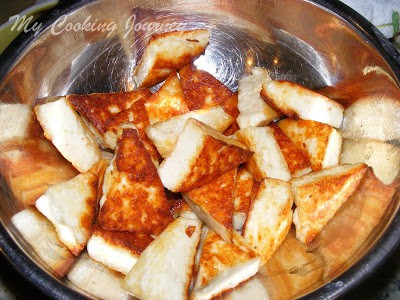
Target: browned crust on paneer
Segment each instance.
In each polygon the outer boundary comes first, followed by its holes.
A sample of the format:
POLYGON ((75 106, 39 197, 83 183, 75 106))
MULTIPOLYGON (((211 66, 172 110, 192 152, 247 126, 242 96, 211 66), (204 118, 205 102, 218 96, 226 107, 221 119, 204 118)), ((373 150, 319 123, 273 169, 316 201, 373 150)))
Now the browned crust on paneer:
POLYGON ((272 130, 275 138, 277 142, 288 165, 289 170, 292 175, 296 174, 296 172, 303 170, 307 168, 311 168, 310 162, 306 153, 304 150, 296 146, 292 141, 275 123, 271 123, 269 126, 272 130))
POLYGON ((92 124, 97 131, 101 134, 105 133, 107 129, 107 122, 111 117, 120 112, 129 108, 133 103, 142 98, 148 98, 152 93, 147 89, 133 90, 135 91, 126 92, 104 93, 96 93, 84 95, 78 95, 74 94, 66 96, 68 101, 76 111, 92 124))
MULTIPOLYGON (((85 205, 86 205, 85 214, 82 215, 80 222, 80 227, 86 229, 90 235, 96 216, 98 199, 97 195, 98 185, 98 180, 97 176, 92 173, 88 173, 91 175, 89 180, 87 183, 87 189, 91 189, 92 193, 91 197, 86 198, 85 205)), ((79 249, 79 252, 75 253, 74 254, 74 255, 78 255, 82 249, 79 249)))
POLYGON ((219 105, 223 105, 232 94, 232 92, 222 83, 212 75, 205 71, 196 69, 193 65, 187 65, 179 71, 183 91, 185 98, 190 110, 195 110, 208 108, 219 105))
MULTIPOLYGON (((191 53, 186 53, 182 55, 165 58, 158 56, 154 63, 153 68, 158 69, 178 69, 190 63, 194 58, 198 56, 204 52, 205 48, 201 47, 198 47, 199 40, 193 39, 184 39, 188 42, 193 44, 192 50, 195 50, 191 53)), ((149 45, 158 42, 158 40, 176 36, 183 36, 194 31, 201 32, 206 32, 206 29, 197 29, 193 30, 189 30, 175 31, 167 32, 155 35, 152 36, 149 42, 149 45)))
POLYGON ((145 130, 150 124, 147 112, 145 108, 145 104, 148 98, 141 98, 131 105, 128 109, 121 112, 117 114, 111 118, 106 122, 106 130, 117 134, 120 125, 127 123, 133 123, 138 131, 139 136, 146 149, 154 160, 156 160, 160 157, 156 148, 153 143, 148 137, 145 130))
POLYGON ((189 109, 185 101, 180 81, 178 77, 177 72, 172 72, 168 77, 162 87, 146 101, 145 107, 150 120, 152 123, 163 121, 173 117, 179 115, 189 112, 189 109))
POLYGON ((105 240, 107 244, 117 246, 115 247, 123 248, 127 250, 131 253, 135 255, 140 255, 154 239, 154 238, 147 234, 126 232, 112 231, 104 230, 97 222, 94 226, 93 235, 98 236, 105 240))
POLYGON ((235 185, 236 169, 234 169, 222 175, 213 181, 198 188, 187 192, 187 196, 197 205, 219 223, 223 225, 227 230, 231 232, 233 228, 233 220, 234 203, 233 194, 235 185))
MULTIPOLYGON (((266 103, 268 105, 274 110, 283 114, 293 119, 299 119, 299 118, 296 112, 289 108, 284 105, 281 105, 276 102, 273 98, 269 96, 268 91, 266 91, 264 87, 263 87, 260 93, 260 94, 262 98, 266 103)), ((293 83, 288 81, 278 81, 283 83, 287 83, 294 88, 298 86, 293 83)))
POLYGON ((114 165, 114 170, 111 175, 112 179, 111 187, 105 196, 106 200, 100 210, 99 217, 99 222, 102 228, 108 230, 125 231, 158 235, 162 232, 173 219, 165 193, 163 186, 150 156, 140 139, 139 135, 135 129, 124 129, 118 140, 118 145, 114 165))
POLYGON ((253 199, 255 195, 254 191, 256 182, 252 176, 248 178, 243 178, 248 171, 243 167, 238 168, 237 177, 234 190, 235 201, 234 202, 235 206, 234 208, 236 212, 242 212, 247 214, 250 208, 253 199))
POLYGON ((227 98, 226 102, 225 102, 223 107, 224 111, 232 117, 234 118, 234 120, 232 124, 224 131, 224 135, 229 136, 233 134, 238 130, 240 129, 238 124, 236 120, 240 112, 239 113, 238 106, 238 94, 237 92, 227 98))
POLYGON ((204 139, 204 144, 205 146, 193 164, 193 166, 185 181, 179 186, 179 192, 183 192, 191 190, 206 184, 216 179, 225 173, 237 168, 241 164, 247 161, 253 154, 253 152, 235 145, 225 143, 225 142, 218 140, 208 134, 204 139), (217 155, 218 155, 218 162, 215 161, 217 155), (215 164, 209 165, 214 160, 215 164))

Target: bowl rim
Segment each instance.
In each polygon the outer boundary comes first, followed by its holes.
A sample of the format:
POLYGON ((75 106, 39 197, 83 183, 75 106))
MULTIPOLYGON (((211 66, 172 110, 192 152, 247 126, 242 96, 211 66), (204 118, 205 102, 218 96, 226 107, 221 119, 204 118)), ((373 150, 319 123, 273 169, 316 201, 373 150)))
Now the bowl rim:
MULTIPOLYGON (((348 293, 375 272, 394 251, 400 243, 400 210, 398 210, 387 228, 379 239, 358 262, 335 279, 300 299, 333 299, 348 293)), ((84 295, 71 289, 59 280, 54 278, 29 258, 21 248, 17 247, 13 238, 5 227, 2 221, 0 221, 0 249, 11 264, 25 279, 45 294, 55 299, 89 299, 84 295)), ((343 20, 368 41, 377 50, 396 76, 397 80, 400 81, 400 55, 390 41, 371 23, 358 13, 345 4, 338 1, 322 0, 304 0, 334 14, 343 20)), ((97 0, 74 0, 70 1, 61 1, 47 13, 35 20, 42 24, 40 31, 35 33, 31 31, 20 33, 0 55, 0 81, 4 79, 11 67, 19 58, 21 53, 30 46, 32 42, 60 16, 71 13, 79 8, 97 0)))

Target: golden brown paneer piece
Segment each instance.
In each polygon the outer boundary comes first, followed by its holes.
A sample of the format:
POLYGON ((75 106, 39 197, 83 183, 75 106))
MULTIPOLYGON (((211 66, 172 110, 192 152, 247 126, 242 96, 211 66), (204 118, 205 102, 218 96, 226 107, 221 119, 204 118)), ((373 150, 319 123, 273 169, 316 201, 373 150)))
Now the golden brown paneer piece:
POLYGON ((296 236, 302 243, 309 244, 318 236, 325 226, 333 217, 339 209, 356 190, 368 168, 366 164, 361 163, 353 165, 349 164, 339 165, 314 172, 292 179, 291 182, 293 189, 294 199, 296 206, 293 217, 293 222, 296 227, 296 236))
POLYGON ((227 137, 201 122, 192 118, 188 119, 184 128, 180 135, 172 152, 161 164, 158 170, 163 186, 173 192, 183 192, 191 190, 212 181, 228 171, 235 169, 242 163, 246 161, 252 156, 252 152, 248 150, 244 145, 233 139, 227 137))
POLYGON ((182 87, 176 71, 173 71, 168 77, 164 83, 156 93, 154 94, 146 101, 145 106, 148 116, 150 124, 151 125, 155 123, 170 119, 175 116, 183 114, 189 112, 189 109, 184 97, 182 87))
POLYGON ((211 229, 221 236, 225 241, 230 242, 232 238, 233 221, 234 201, 233 197, 237 171, 236 168, 224 174, 212 181, 195 189, 194 189, 182 194, 184 198, 195 213, 211 229))
POLYGON ((181 80, 182 87, 185 98, 190 110, 195 110, 208 108, 219 105, 223 105, 232 94, 232 92, 221 82, 208 72, 197 69, 192 65, 187 65, 180 70, 179 73, 181 80))
POLYGON ((169 209, 169 205, 165 193, 164 189, 151 158, 143 144, 136 129, 132 128, 121 128, 120 130, 115 157, 106 171, 103 186, 103 195, 100 201, 99 223, 103 229, 110 230, 159 235, 173 219, 169 209))
POLYGON ((188 64, 205 51, 207 45, 210 37, 210 32, 205 29, 194 29, 196 30, 175 31, 158 34, 151 37, 144 53, 134 71, 134 80, 138 87, 150 87, 162 81, 170 75, 175 70, 177 70, 188 64))

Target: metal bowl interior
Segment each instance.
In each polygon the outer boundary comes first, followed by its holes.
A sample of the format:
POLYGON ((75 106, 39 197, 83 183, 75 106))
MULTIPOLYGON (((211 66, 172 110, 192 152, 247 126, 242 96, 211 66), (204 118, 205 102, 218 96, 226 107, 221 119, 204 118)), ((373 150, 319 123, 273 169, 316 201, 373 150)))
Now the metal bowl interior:
MULTIPOLYGON (((366 96, 384 95, 399 99, 400 60, 392 46, 364 19, 343 5, 322 1, 275 0, 253 1, 208 1, 168 0, 158 1, 130 0, 123 1, 101 0, 96 2, 90 1, 64 2, 49 14, 39 19, 43 26, 40 32, 31 31, 19 37, 1 56, 0 79, 0 98, 2 103, 26 103, 34 106, 37 99, 76 93, 87 93, 132 90, 135 86, 132 77, 132 71, 148 40, 158 25, 174 25, 175 29, 208 28, 212 30, 211 41, 204 55, 195 60, 196 66, 211 73, 235 91, 239 79, 254 66, 266 67, 274 79, 284 79, 300 83, 313 89, 331 88, 345 106, 366 96), (68 27, 68 24, 84 24, 109 24, 105 30, 84 30, 68 27), (352 89, 345 89, 355 83, 359 83, 352 89)), ((334 273, 315 279, 292 296, 335 298, 356 285, 376 268, 397 245, 400 231, 399 199, 396 193, 380 221, 360 245, 334 273)), ((43 263, 22 238, 9 221, 12 216, 34 200, 26 195, 17 194, 3 173, 0 206, 0 247, 20 272, 47 294, 58 299, 89 296, 58 276, 43 263)))

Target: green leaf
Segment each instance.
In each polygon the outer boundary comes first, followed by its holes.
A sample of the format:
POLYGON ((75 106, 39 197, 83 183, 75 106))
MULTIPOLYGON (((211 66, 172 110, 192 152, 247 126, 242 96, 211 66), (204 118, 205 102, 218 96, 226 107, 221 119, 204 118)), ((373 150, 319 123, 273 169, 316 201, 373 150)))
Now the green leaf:
POLYGON ((399 34, 399 12, 395 11, 393 11, 392 16, 393 32, 393 36, 397 34, 398 32, 399 34))

